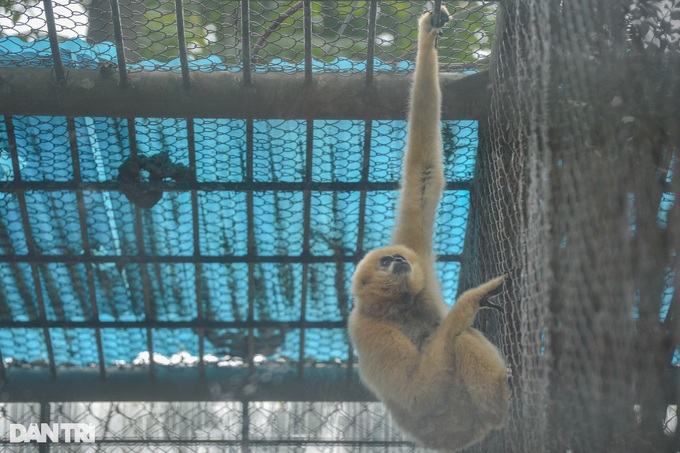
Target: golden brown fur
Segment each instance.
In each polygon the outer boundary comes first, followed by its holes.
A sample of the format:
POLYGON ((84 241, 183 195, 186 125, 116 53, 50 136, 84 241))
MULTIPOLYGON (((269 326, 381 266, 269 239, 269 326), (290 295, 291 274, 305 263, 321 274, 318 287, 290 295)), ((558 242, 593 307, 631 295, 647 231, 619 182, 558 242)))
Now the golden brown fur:
POLYGON ((471 326, 483 298, 503 283, 502 276, 464 293, 448 312, 435 273, 435 259, 432 248, 434 219, 444 184, 442 165, 440 118, 441 93, 439 88, 437 54, 434 41, 440 29, 432 24, 429 12, 420 19, 418 50, 409 117, 409 133, 397 222, 391 245, 371 252, 357 265, 352 284, 354 307, 349 320, 350 338, 359 355, 359 369, 362 380, 386 405, 399 425, 425 447, 456 451, 480 440, 491 430, 504 424, 508 405, 506 367, 497 348, 471 326))

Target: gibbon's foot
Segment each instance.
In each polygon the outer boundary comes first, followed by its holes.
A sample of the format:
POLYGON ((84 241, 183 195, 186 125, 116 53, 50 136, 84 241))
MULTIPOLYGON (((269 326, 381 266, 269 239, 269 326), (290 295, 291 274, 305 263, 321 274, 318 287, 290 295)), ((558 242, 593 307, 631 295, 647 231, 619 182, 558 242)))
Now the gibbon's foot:
POLYGON ((446 23, 449 22, 450 18, 448 10, 442 5, 441 8, 440 13, 438 18, 435 17, 436 15, 434 11, 430 11, 430 25, 433 30, 437 30, 437 33, 441 34, 441 30, 446 23))
POLYGON ((489 300, 489 296, 485 296, 480 302, 479 304, 480 308, 491 308, 496 310, 502 313, 503 312, 503 308, 498 304, 493 303, 489 300))
POLYGON ((494 298, 500 294, 503 288, 503 284, 508 277, 507 274, 498 278, 500 281, 497 286, 482 298, 479 303, 480 308, 491 308, 496 310, 503 313, 503 308, 498 304, 491 302, 490 298, 494 298))

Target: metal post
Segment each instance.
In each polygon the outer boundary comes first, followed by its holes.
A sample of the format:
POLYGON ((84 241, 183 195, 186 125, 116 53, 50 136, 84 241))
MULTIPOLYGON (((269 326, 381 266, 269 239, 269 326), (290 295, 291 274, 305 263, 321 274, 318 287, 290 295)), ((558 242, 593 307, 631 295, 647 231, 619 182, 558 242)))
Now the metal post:
POLYGON ((59 47, 58 38, 56 27, 56 23, 53 9, 52 0, 43 0, 45 16, 52 55, 54 65, 54 69, 58 86, 63 86, 66 81, 66 75, 59 47))
MULTIPOLYGON (((73 178, 76 183, 82 180, 81 173, 75 121, 72 117, 67 117, 67 126, 73 169, 73 178)), ((85 203, 82 190, 77 190, 76 195, 78 207, 79 225, 80 225, 83 249, 83 255, 90 256, 91 252, 89 237, 87 226, 85 203)), ((92 263, 84 263, 86 271, 86 278, 92 312, 92 321, 99 321, 99 311, 93 272, 92 263)), ((100 375, 102 379, 106 379, 105 363, 101 330, 100 328, 95 328, 95 333, 99 362, 100 375)))
POLYGON ((182 0, 175 0, 178 44, 179 50, 182 75, 182 88, 189 91, 191 83, 188 61, 185 27, 184 23, 183 2, 182 0))
POLYGON ((112 22, 115 42, 119 75, 119 85, 122 87, 128 87, 128 77, 126 63, 125 51, 123 33, 120 11, 118 0, 110 0, 111 11, 112 15, 112 22))

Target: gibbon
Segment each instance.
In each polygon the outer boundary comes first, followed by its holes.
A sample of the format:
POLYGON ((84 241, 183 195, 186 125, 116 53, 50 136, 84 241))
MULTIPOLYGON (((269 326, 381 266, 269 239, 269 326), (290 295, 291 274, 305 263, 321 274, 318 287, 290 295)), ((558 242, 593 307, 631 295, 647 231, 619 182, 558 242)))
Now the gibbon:
POLYGON ((448 312, 435 272, 435 258, 432 247, 435 214, 444 186, 440 121, 441 92, 439 86, 437 54, 435 40, 449 13, 442 8, 442 19, 435 25, 432 13, 426 13, 420 18, 418 49, 410 102, 408 139, 397 219, 391 245, 368 253, 358 265, 352 279, 353 308, 348 325, 350 339, 359 356, 359 373, 366 386, 376 394, 389 410, 399 426, 425 447, 449 451, 456 451, 479 441, 491 430, 503 426, 508 408, 507 369, 498 349, 471 325, 480 306, 501 308, 489 302, 486 296, 501 285, 505 277, 498 277, 464 293, 448 312))

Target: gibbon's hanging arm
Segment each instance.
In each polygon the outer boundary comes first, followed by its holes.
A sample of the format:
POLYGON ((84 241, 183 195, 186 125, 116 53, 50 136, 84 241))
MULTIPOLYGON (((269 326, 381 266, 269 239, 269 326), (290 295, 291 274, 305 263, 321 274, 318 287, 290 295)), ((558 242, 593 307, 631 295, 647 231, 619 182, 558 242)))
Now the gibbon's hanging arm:
POLYGON ((418 50, 410 97, 407 149, 404 158, 402 183, 392 244, 368 253, 357 266, 352 279, 353 308, 348 323, 349 336, 359 357, 359 372, 363 383, 380 398, 401 428, 426 447, 455 452, 477 442, 505 423, 508 407, 507 368, 497 348, 471 325, 479 309, 484 307, 501 308, 487 300, 489 295, 501 288, 506 277, 498 277, 462 294, 451 310, 447 309, 436 275, 433 241, 435 217, 445 183, 442 160, 441 115, 441 93, 435 42, 441 28, 450 17, 443 6, 438 20, 434 11, 424 14, 419 21, 418 50))

